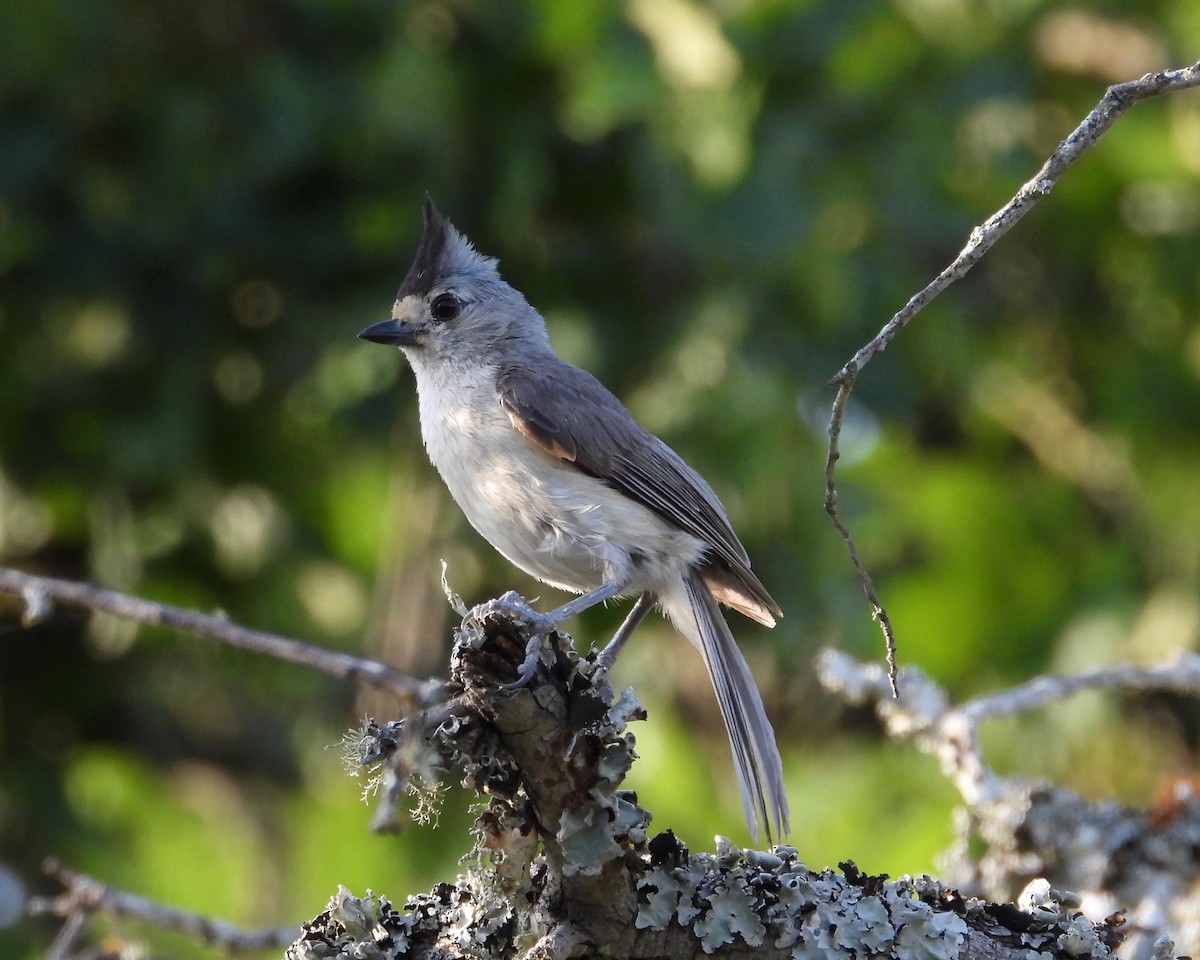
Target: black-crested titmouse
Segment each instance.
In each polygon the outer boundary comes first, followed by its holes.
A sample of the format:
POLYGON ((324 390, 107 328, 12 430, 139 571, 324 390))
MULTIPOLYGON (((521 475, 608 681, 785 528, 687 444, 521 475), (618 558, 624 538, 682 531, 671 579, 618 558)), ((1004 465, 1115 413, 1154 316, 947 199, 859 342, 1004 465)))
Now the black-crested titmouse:
POLYGON ((415 258, 398 292, 390 318, 366 328, 360 338, 401 348, 415 372, 422 433, 429 457, 473 527, 512 563, 540 580, 581 596, 533 620, 540 635, 591 606, 618 596, 638 595, 630 614, 600 658, 607 666, 651 607, 657 604, 703 656, 726 725, 750 832, 757 843, 760 823, 769 841, 788 833, 788 809, 779 752, 755 682, 719 609, 720 602, 769 627, 782 612, 750 568, 749 560, 712 488, 667 445, 638 424, 621 403, 594 377, 555 355, 542 316, 498 274, 496 260, 483 256, 426 200, 424 229, 415 258))

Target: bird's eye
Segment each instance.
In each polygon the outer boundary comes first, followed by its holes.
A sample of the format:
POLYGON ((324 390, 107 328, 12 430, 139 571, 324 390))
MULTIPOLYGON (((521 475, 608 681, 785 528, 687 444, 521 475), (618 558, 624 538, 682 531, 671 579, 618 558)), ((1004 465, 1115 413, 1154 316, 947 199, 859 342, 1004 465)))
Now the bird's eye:
POLYGON ((430 304, 430 308, 433 319, 439 322, 449 321, 457 316, 461 308, 461 303, 455 295, 449 293, 445 293, 436 297, 430 304))

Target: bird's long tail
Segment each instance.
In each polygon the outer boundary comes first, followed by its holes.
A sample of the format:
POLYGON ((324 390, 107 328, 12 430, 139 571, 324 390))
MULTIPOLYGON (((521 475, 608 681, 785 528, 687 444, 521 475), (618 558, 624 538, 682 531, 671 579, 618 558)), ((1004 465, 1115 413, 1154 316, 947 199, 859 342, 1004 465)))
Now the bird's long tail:
POLYGON ((789 811, 783 781, 782 763, 773 731, 754 680, 712 593, 696 575, 690 573, 682 581, 678 590, 667 591, 661 599, 664 610, 680 632, 699 649, 706 665, 728 733, 747 823, 754 842, 758 843, 760 823, 769 845, 775 837, 781 839, 789 832, 789 811))

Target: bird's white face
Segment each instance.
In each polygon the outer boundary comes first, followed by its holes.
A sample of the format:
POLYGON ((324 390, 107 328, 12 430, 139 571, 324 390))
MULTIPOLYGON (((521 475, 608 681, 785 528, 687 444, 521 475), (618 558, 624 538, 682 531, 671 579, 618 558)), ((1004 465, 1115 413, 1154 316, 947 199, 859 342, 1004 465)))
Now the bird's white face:
POLYGON ((359 334, 363 339, 400 348, 418 373, 431 372, 446 366, 496 366, 519 346, 522 354, 550 352, 544 321, 523 296, 500 277, 495 260, 483 255, 429 204, 425 211, 425 229, 415 257, 393 304, 390 319, 373 325, 359 334))
POLYGON ((526 336, 525 329, 536 316, 520 296, 503 281, 469 277, 449 277, 435 282, 427 293, 403 295, 394 302, 391 315, 397 333, 395 341, 413 365, 471 364, 484 365, 496 362, 502 353, 504 344, 515 335, 526 336))
POLYGON ((397 298, 392 307, 391 318, 402 323, 411 323, 417 320, 424 311, 426 306, 424 298, 413 295, 409 295, 402 298, 397 298))
POLYGON ((422 346, 435 326, 428 296, 410 294, 396 299, 391 310, 391 319, 395 322, 398 335, 397 345, 403 348, 418 348, 422 346))

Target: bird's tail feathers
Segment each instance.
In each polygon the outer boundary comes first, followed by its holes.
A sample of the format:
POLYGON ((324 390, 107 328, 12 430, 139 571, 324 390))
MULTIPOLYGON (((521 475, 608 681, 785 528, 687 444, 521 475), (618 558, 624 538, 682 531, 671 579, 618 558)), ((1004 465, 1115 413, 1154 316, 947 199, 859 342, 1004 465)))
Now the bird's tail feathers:
POLYGON ((730 742, 747 824, 754 842, 758 843, 760 824, 770 845, 774 837, 781 839, 789 832, 789 811, 783 781, 782 763, 773 731, 754 680, 712 593, 698 576, 690 574, 683 579, 680 589, 667 592, 662 598, 663 607, 675 626, 700 650, 714 688, 730 742))

